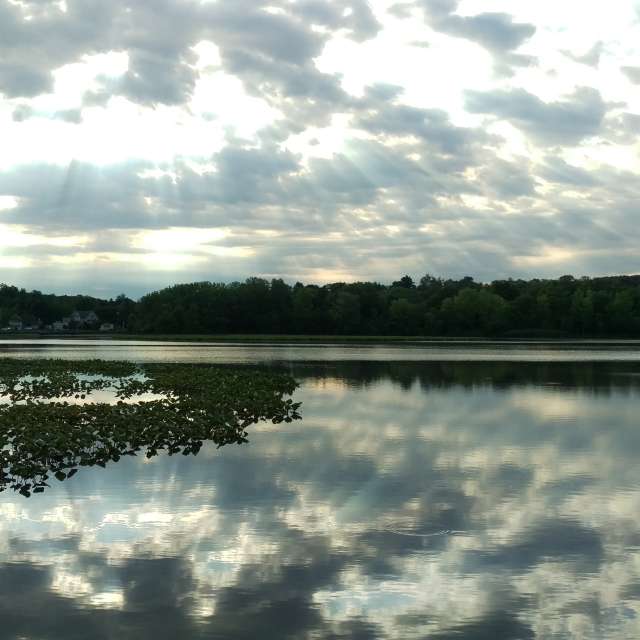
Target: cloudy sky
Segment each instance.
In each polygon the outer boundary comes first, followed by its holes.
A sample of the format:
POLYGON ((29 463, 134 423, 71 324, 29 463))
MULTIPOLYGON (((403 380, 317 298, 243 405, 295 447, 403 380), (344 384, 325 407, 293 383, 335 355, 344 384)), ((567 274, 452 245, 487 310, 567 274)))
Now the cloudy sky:
POLYGON ((604 3, 573 0, 231 0, 0 0, 0 281, 48 291, 138 295, 171 283, 198 280, 228 281, 253 275, 317 282, 366 279, 388 282, 405 273, 479 278, 640 273, 638 217, 640 197, 640 3, 628 0, 604 3))

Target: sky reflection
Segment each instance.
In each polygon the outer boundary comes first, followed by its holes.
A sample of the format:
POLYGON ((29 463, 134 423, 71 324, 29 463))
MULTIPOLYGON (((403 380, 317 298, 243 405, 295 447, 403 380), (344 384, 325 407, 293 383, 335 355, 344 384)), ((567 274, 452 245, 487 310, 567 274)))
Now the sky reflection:
POLYGON ((630 364, 565 365, 507 364, 387 365, 343 363, 330 368, 294 365, 304 419, 298 423, 253 426, 249 444, 224 448, 204 447, 197 457, 127 458, 105 469, 92 469, 29 500, 5 493, 0 506, 0 637, 137 638, 626 638, 639 636, 640 586, 640 474, 638 470, 640 383, 630 364))

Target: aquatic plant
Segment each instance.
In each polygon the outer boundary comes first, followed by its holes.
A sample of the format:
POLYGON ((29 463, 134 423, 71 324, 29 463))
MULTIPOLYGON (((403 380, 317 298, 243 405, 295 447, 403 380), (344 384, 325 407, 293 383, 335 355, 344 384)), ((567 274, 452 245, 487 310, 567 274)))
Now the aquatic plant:
POLYGON ((212 441, 220 447, 226 444, 247 442, 247 428, 258 421, 287 422, 300 418, 299 405, 290 398, 298 384, 287 374, 252 368, 235 368, 185 364, 136 364, 128 362, 0 359, 0 492, 10 488, 26 496, 44 491, 51 479, 64 480, 75 475, 80 467, 98 465, 104 467, 108 462, 143 452, 149 458, 164 450, 169 454, 197 454, 205 441, 212 441), (114 403, 92 402, 91 396, 94 391, 107 389, 114 393, 114 403))

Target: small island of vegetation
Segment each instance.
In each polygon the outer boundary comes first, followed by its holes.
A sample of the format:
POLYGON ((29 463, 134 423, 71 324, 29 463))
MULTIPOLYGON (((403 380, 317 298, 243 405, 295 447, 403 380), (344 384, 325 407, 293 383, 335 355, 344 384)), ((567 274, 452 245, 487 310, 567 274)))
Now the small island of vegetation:
POLYGON ((205 441, 211 441, 219 447, 227 444, 247 442, 247 428, 258 421, 287 422, 300 418, 299 407, 290 397, 298 384, 289 375, 273 371, 180 364, 135 364, 127 362, 1 359, 0 364, 0 492, 10 488, 26 496, 43 492, 53 478, 61 481, 71 477, 82 467, 105 464, 142 452, 149 458, 164 450, 169 454, 197 454, 205 441), (93 401, 92 395, 100 392, 111 396, 110 401, 93 401))

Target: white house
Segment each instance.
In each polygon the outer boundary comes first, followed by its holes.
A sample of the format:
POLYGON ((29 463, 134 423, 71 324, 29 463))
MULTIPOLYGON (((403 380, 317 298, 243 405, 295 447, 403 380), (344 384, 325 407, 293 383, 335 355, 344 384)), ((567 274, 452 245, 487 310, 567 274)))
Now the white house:
POLYGON ((102 323, 99 329, 102 332, 111 332, 115 330, 115 327, 113 323, 109 323, 105 322, 106 323, 102 323))
POLYGON ((99 319, 94 311, 75 311, 71 314, 70 321, 79 327, 83 327, 93 325, 98 323, 99 319))

